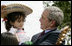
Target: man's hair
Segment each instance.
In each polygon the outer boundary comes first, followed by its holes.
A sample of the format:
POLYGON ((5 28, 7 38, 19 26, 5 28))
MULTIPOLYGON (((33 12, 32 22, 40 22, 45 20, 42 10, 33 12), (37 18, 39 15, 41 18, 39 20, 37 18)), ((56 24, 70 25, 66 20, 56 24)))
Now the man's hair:
POLYGON ((56 26, 59 26, 62 22, 64 18, 64 16, 63 11, 59 8, 55 6, 49 6, 44 10, 48 10, 49 14, 47 17, 49 20, 55 20, 56 24, 56 26))
POLYGON ((19 43, 15 35, 12 34, 8 32, 5 32, 1 34, 1 45, 18 45, 19 43))

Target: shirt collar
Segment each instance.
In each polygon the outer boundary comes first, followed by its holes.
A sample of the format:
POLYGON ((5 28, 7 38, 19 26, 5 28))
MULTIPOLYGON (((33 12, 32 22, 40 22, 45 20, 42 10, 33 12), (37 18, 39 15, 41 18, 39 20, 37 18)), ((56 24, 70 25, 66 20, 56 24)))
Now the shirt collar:
POLYGON ((46 33, 52 30, 45 30, 45 34, 46 33))
POLYGON ((45 30, 45 33, 49 32, 53 30, 56 30, 58 28, 55 28, 51 30, 49 29, 45 30))

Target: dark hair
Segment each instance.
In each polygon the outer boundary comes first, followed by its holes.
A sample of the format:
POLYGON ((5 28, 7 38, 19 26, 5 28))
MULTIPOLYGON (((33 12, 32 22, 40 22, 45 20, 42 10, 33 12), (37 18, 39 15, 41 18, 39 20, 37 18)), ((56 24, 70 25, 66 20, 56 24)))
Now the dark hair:
POLYGON ((5 22, 5 26, 8 32, 12 26, 10 23, 10 22, 14 22, 18 19, 19 21, 22 16, 24 18, 22 20, 24 21, 26 16, 25 15, 24 13, 20 12, 14 12, 7 14, 6 18, 8 20, 6 21, 5 22))
POLYGON ((8 32, 5 32, 1 34, 1 45, 19 45, 19 43, 15 35, 8 32))

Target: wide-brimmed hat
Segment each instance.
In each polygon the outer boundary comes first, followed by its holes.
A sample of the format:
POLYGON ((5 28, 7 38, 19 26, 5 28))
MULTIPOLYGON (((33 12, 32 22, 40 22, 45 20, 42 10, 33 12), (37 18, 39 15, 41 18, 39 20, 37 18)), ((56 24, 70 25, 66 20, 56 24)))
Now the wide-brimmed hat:
POLYGON ((7 12, 4 12, 6 13, 1 14, 2 19, 3 18, 7 16, 7 14, 14 12, 23 12, 26 16, 33 12, 33 10, 25 5, 21 4, 11 4, 9 5, 8 5, 4 8, 2 9, 7 12))

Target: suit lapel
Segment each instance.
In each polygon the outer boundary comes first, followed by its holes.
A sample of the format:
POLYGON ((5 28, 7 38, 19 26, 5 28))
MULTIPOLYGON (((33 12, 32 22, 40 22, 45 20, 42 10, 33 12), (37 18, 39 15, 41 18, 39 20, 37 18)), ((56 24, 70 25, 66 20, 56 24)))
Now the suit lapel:
POLYGON ((40 39, 38 34, 38 36, 34 43, 35 44, 41 43, 41 42, 45 40, 46 36, 48 36, 50 33, 51 32, 44 34, 40 39))
POLYGON ((34 43, 37 41, 40 34, 40 33, 36 35, 35 38, 34 43))
POLYGON ((36 41, 35 39, 35 43, 40 43, 46 39, 49 35, 51 33, 56 31, 57 30, 53 30, 43 35, 40 39, 38 38, 41 33, 38 35, 36 41))
POLYGON ((51 33, 49 32, 45 34, 40 38, 41 39, 37 42, 41 42, 44 41, 46 37, 51 33))

